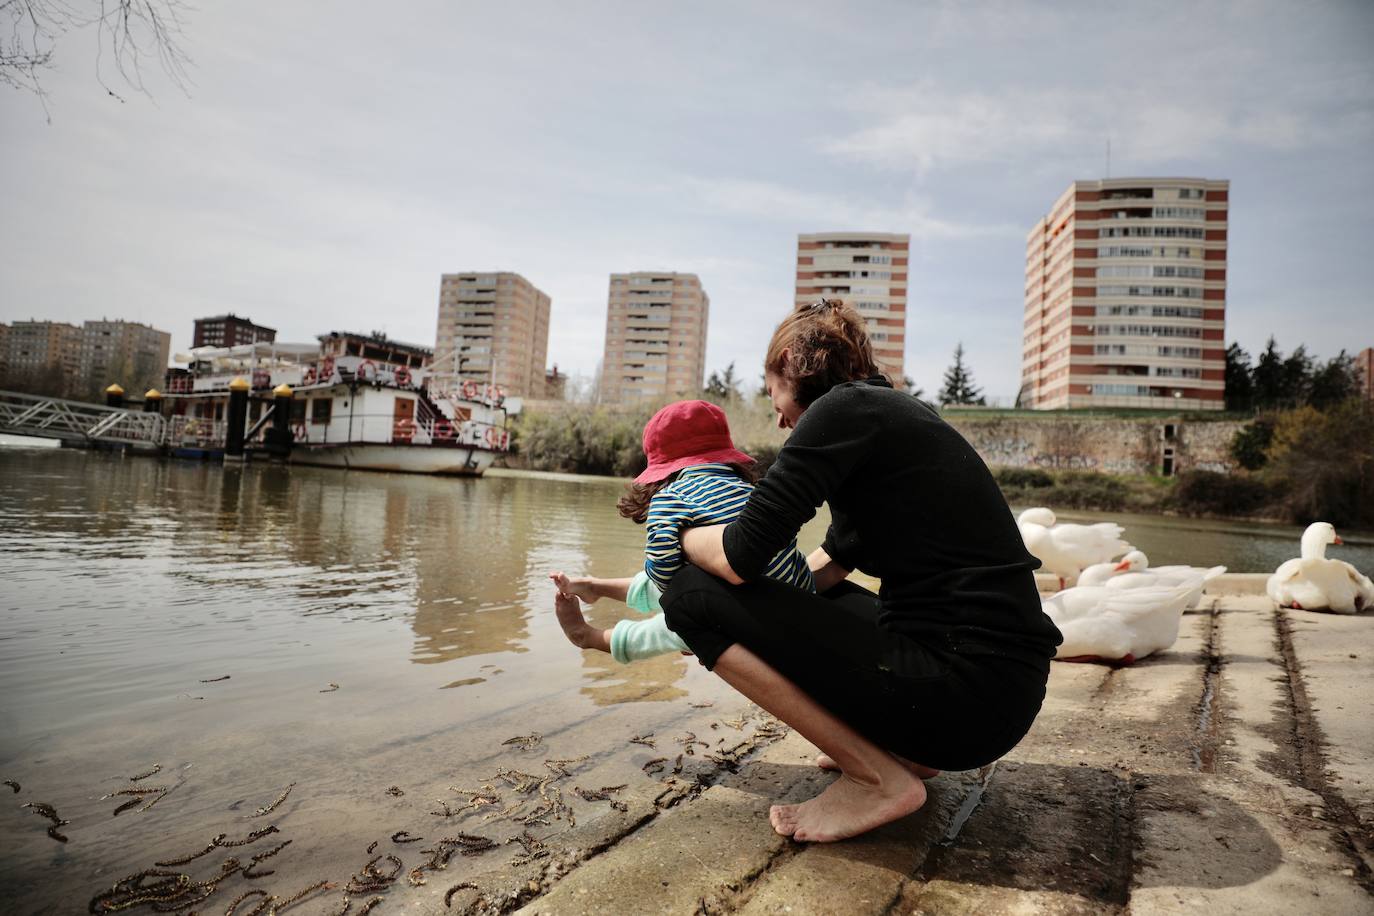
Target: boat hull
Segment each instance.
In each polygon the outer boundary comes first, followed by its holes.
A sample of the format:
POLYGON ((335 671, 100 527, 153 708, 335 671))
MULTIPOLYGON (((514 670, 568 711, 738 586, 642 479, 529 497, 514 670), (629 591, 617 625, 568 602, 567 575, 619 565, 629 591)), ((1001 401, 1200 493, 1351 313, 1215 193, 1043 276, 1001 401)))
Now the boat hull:
POLYGON ((463 446, 451 447, 374 443, 355 443, 325 446, 295 445, 289 458, 292 464, 353 469, 458 476, 480 476, 493 462, 499 453, 491 450, 463 446))

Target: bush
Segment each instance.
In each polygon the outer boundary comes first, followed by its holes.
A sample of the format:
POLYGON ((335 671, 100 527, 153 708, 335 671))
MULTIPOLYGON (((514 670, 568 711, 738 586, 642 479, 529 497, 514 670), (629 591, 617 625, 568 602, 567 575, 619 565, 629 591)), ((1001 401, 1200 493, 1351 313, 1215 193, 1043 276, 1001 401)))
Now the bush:
POLYGON ((628 477, 638 474, 647 464, 641 445, 643 427, 658 405, 652 405, 626 410, 617 410, 591 405, 570 404, 551 412, 522 414, 516 424, 513 447, 532 469, 628 477))
POLYGON ((1276 499, 1273 490, 1258 478, 1245 474, 1229 474, 1200 470, 1189 470, 1178 475, 1167 503, 1169 507, 1187 515, 1258 515, 1270 508, 1276 499))
POLYGON ((1274 421, 1271 417, 1261 418, 1237 431, 1233 437, 1228 450, 1232 458, 1243 468, 1249 470, 1256 470, 1264 466, 1268 459, 1267 452, 1272 442, 1274 433, 1274 421))
POLYGON ((1290 520, 1301 525, 1322 519, 1336 525, 1374 526, 1374 403, 1360 399, 1350 399, 1323 412, 1307 406, 1283 413, 1276 420, 1265 477, 1283 491, 1285 512, 1290 520))
POLYGON ((1043 470, 1035 468, 1014 468, 1004 467, 993 469, 993 475, 1000 487, 1005 489, 1043 488, 1053 486, 1054 478, 1051 474, 1043 470))
POLYGON ((1131 494, 1130 488, 1121 478, 1092 471, 1062 471, 1044 498, 1051 505, 1064 508, 1114 511, 1127 508, 1131 494))

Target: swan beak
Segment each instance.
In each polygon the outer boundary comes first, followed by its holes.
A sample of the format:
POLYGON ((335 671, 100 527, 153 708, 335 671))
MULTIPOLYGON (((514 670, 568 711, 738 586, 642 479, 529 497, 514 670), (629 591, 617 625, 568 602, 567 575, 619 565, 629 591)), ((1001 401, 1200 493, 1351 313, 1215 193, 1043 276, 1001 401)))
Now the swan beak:
POLYGON ((1343 545, 1343 541, 1338 534, 1334 538, 1333 544, 1338 545, 1343 545))
POLYGON ((1131 563, 1127 561, 1123 561, 1114 566, 1114 571, 1129 571, 1131 567, 1131 563))

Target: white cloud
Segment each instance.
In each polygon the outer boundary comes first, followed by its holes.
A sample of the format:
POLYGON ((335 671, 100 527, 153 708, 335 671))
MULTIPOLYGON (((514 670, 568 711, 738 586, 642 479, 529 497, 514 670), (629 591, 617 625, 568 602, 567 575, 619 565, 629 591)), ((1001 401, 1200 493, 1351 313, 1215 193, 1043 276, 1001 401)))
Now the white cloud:
POLYGON ((924 172, 944 168, 1062 156, 1067 151, 1101 151, 1109 137, 1118 161, 1164 164, 1183 161, 1223 162, 1239 147, 1281 152, 1337 146, 1369 132, 1371 95, 1366 85, 1363 98, 1349 100, 1346 116, 1334 120, 1295 94, 1290 98, 1261 98, 1230 103, 1200 90, 1195 94, 1156 85, 1127 88, 1120 85, 1093 89, 1019 88, 999 93, 956 90, 930 81, 902 89, 871 89, 851 112, 864 125, 826 145, 830 153, 887 167, 912 168, 924 172))

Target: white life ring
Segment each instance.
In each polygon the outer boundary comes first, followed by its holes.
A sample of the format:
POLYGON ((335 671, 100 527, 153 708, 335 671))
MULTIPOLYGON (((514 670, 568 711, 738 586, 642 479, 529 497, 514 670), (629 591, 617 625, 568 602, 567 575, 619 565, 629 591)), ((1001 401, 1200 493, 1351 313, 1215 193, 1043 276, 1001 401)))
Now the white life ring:
POLYGON ((463 380, 461 390, 463 399, 473 400, 477 397, 479 389, 477 383, 471 380, 463 380))
POLYGON ((355 376, 361 380, 367 380, 375 377, 376 373, 376 368, 374 363, 370 360, 365 360, 360 363, 355 372, 355 376))
POLYGON ((394 378, 397 385, 402 386, 409 386, 411 383, 411 374, 409 370, 406 366, 399 366, 394 372, 394 378))

